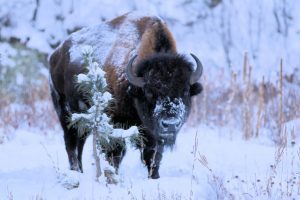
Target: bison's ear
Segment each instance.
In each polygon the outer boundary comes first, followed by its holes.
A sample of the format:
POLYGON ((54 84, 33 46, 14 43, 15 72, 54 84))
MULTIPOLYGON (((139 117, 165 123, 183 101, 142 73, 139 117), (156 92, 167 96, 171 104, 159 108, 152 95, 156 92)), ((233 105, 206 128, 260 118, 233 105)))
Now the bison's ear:
POLYGON ((198 94, 202 92, 203 88, 201 84, 197 82, 193 84, 192 83, 190 90, 190 95, 193 96, 198 94))

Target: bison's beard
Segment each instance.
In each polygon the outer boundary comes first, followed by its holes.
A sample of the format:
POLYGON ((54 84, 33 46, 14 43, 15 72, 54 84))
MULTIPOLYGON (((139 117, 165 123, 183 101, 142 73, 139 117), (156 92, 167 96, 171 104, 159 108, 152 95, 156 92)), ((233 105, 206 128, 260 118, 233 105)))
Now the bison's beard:
POLYGON ((176 142, 177 132, 162 132, 158 134, 158 138, 159 144, 164 146, 165 148, 173 150, 174 147, 176 142))

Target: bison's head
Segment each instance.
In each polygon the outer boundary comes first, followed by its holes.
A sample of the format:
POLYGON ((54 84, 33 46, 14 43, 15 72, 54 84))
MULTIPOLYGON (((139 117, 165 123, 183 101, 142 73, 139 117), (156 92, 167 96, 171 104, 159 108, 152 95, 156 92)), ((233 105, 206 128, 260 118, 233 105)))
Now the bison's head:
POLYGON ((197 64, 196 71, 193 70, 193 65, 184 56, 171 54, 159 54, 146 59, 137 64, 135 74, 132 65, 132 64, 136 56, 130 60, 127 69, 127 74, 129 82, 136 88, 135 99, 135 106, 144 127, 156 138, 166 144, 171 145, 175 143, 176 136, 186 119, 190 111, 191 105, 191 96, 201 93, 202 87, 197 81, 200 77, 203 69, 201 63, 197 57, 191 54, 197 64))

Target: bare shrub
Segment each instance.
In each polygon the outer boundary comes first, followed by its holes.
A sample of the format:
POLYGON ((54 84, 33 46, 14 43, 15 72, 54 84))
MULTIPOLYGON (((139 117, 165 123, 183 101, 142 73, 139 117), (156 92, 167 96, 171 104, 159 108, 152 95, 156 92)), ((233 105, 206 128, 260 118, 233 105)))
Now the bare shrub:
POLYGON ((235 199, 234 195, 229 192, 229 191, 224 184, 223 179, 218 176, 215 174, 213 170, 209 167, 208 162, 205 156, 206 155, 203 155, 198 152, 198 160, 201 164, 204 167, 208 170, 209 174, 209 184, 212 188, 214 191, 216 195, 216 199, 219 200, 227 199, 231 200, 235 199))

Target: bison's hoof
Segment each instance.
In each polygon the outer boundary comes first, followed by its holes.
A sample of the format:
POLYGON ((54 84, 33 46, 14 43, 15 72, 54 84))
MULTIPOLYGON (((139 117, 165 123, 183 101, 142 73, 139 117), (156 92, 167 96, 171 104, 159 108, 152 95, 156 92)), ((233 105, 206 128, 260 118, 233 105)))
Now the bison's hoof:
POLYGON ((159 173, 154 173, 151 175, 149 175, 149 178, 153 179, 157 179, 161 177, 160 176, 159 173))
POLYGON ((80 165, 71 165, 70 168, 70 170, 79 172, 83 173, 83 170, 78 166, 80 165))
POLYGON ((106 182, 109 184, 117 184, 118 182, 118 180, 115 173, 111 170, 109 169, 104 169, 104 175, 106 178, 106 182))

